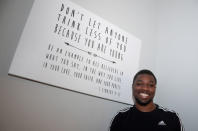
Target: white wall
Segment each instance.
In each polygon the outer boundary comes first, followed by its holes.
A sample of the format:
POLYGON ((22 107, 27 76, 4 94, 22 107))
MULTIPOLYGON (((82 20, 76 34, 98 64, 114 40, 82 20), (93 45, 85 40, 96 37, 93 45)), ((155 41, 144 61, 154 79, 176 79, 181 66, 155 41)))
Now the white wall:
MULTIPOLYGON (((9 67, 11 62, 20 37, 33 2, 33 0, 19 0, 15 1, 11 0, 1 0, 0 3, 0 131, 107 131, 111 119, 118 110, 129 105, 122 104, 74 92, 49 86, 31 81, 10 76, 7 75, 9 67)), ((98 1, 88 0, 71 0, 74 2, 114 24, 136 36, 142 40, 142 50, 140 64, 140 68, 146 68, 155 69, 156 33, 156 4, 155 0, 115 0, 102 0, 98 1)))
POLYGON ((158 39, 158 43, 156 65, 156 72, 158 76, 159 80, 157 96, 155 100, 165 106, 175 110, 179 113, 182 119, 186 129, 186 131, 197 131, 198 129, 197 123, 198 119, 198 107, 197 103, 198 99, 198 82, 197 77, 198 79, 198 0, 161 0, 158 4, 158 39))
MULTIPOLYGON (((158 78, 158 86, 155 101, 161 105, 176 110, 180 115, 187 131, 197 131, 198 111, 197 101, 198 99, 197 93, 198 91, 197 87, 198 83, 197 77, 198 71, 198 41, 197 37, 198 31, 198 0, 154 0, 102 0, 98 1, 90 0, 71 0, 74 2, 136 36, 142 40, 142 50, 140 64, 140 68, 149 68, 155 71, 158 78)), ((111 119, 116 112, 127 105, 114 102, 69 91, 18 78, 7 75, 9 67, 21 34, 33 2, 33 0, 19 0, 15 1, 9 0, 1 0, 0 3, 0 88, 0 131, 55 131, 107 131, 111 119)))

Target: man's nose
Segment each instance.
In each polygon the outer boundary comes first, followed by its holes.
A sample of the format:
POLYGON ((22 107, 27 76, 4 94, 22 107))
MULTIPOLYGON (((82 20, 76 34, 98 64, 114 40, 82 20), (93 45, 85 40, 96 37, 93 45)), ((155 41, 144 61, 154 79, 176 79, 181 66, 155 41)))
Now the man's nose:
POLYGON ((143 84, 142 87, 142 89, 147 90, 149 90, 149 85, 147 84, 143 84))

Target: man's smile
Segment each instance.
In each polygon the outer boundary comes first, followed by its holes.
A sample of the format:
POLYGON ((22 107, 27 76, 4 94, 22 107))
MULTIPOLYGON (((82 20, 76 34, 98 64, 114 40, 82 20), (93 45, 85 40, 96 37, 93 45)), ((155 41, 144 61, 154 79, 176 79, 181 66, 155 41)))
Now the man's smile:
POLYGON ((145 93, 139 93, 140 96, 144 98, 150 97, 149 96, 149 94, 145 93))

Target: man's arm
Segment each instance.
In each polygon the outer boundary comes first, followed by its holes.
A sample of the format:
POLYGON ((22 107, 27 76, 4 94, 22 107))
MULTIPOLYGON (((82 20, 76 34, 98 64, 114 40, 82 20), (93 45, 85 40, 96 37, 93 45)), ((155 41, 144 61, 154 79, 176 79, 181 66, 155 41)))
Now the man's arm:
POLYGON ((121 121, 121 114, 120 113, 116 115, 113 119, 111 123, 109 131, 121 131, 121 126, 122 128, 121 124, 122 126, 121 121))
POLYGON ((175 131, 185 131, 184 127, 180 118, 178 114, 176 112, 175 115, 174 121, 176 122, 175 131))

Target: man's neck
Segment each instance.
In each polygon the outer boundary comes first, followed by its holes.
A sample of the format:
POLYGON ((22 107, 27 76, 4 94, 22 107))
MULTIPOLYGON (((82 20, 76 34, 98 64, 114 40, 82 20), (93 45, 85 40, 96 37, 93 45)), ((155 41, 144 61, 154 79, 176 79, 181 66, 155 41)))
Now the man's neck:
POLYGON ((141 105, 137 103, 135 103, 136 108, 142 112, 149 112, 153 111, 156 107, 156 105, 152 102, 147 105, 141 105))

